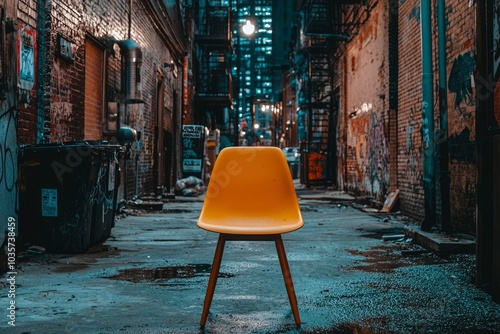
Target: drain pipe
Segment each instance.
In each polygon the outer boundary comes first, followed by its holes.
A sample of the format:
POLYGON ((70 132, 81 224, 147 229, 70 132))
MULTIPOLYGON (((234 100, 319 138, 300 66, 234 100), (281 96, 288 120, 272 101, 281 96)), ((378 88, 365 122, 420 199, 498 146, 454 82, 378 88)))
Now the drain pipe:
POLYGON ((423 172, 425 216, 420 228, 424 231, 430 230, 435 222, 436 211, 435 194, 435 163, 434 155, 435 151, 434 146, 434 124, 433 109, 434 105, 433 96, 433 80, 432 57, 432 45, 431 0, 421 0, 421 37, 422 59, 422 127, 421 131, 423 150, 424 151, 423 172))
POLYGON ((438 32, 438 53, 439 75, 439 107, 440 111, 439 116, 440 125, 439 146, 440 181, 441 205, 441 223, 442 229, 446 232, 451 232, 450 203, 449 195, 450 191, 449 153, 448 144, 448 104, 446 72, 447 63, 446 54, 446 33, 445 0, 438 0, 437 10, 438 32))

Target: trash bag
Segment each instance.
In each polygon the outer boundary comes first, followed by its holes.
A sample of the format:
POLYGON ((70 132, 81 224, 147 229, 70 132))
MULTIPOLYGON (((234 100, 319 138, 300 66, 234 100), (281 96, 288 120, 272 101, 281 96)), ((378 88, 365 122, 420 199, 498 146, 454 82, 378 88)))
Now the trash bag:
POLYGON ((200 179, 194 176, 191 176, 184 178, 177 181, 175 187, 175 191, 176 195, 180 195, 188 197, 193 196, 197 196, 201 194, 205 191, 205 186, 203 180, 200 179))

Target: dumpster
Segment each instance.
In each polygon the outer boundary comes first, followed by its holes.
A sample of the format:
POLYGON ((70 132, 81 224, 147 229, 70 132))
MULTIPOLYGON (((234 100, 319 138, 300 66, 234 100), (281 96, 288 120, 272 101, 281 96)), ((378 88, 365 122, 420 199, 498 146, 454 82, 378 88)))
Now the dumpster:
POLYGON ((119 179, 117 163, 120 146, 110 144, 106 141, 72 141, 74 142, 43 144, 21 147, 19 158, 19 239, 26 244, 43 246, 48 252, 61 253, 83 253, 90 247, 109 236, 114 223, 114 217, 119 179))
POLYGON ((92 224, 90 244, 92 246, 108 238, 111 234, 111 230, 114 226, 119 182, 119 168, 118 155, 120 148, 119 146, 102 144, 98 144, 97 148, 94 153, 99 156, 100 165, 98 167, 97 174, 95 180, 95 185, 92 189, 90 198, 92 199, 92 224))

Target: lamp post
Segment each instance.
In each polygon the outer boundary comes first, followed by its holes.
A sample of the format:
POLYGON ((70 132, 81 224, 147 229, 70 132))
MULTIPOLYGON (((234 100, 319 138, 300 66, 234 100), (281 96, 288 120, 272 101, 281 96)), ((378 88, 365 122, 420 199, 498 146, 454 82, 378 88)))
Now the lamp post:
POLYGON ((243 92, 248 88, 246 87, 247 81, 246 82, 247 76, 245 72, 245 69, 242 65, 247 57, 250 56, 250 66, 254 64, 253 53, 249 54, 246 54, 243 48, 242 43, 243 38, 248 38, 249 43, 253 43, 253 37, 255 33, 256 27, 251 18, 246 18, 244 24, 238 23, 237 34, 237 46, 236 50, 237 66, 234 70, 238 77, 237 97, 238 101, 237 103, 238 107, 237 111, 239 118, 244 117, 249 112, 251 116, 250 120, 251 124, 248 125, 248 131, 244 131, 240 132, 241 144, 248 144, 255 139, 255 131, 254 127, 255 123, 255 115, 253 101, 250 101, 250 110, 247 109, 248 103, 248 99, 252 99, 254 87, 253 78, 250 79, 250 95, 243 92), (247 137, 247 142, 244 141, 244 137, 247 137))

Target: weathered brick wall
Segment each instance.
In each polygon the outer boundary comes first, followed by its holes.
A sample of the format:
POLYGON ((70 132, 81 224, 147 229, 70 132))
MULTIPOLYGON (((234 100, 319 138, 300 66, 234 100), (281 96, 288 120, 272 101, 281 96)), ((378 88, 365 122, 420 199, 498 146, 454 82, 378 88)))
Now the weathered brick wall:
MULTIPOLYGON (((36 144, 37 140, 37 103, 38 99, 36 85, 29 92, 19 88, 18 95, 18 100, 16 103, 18 108, 17 123, 17 131, 18 141, 23 144, 36 144)), ((37 29, 39 25, 37 8, 38 6, 38 1, 19 0, 17 3, 17 19, 21 28, 18 32, 17 39, 21 38, 25 28, 37 29)), ((38 51, 37 45, 38 39, 35 39, 35 56, 38 51)), ((36 72, 35 77, 35 82, 40 79, 36 72)), ((13 18, 10 14, 8 18, 13 18)), ((16 54, 18 52, 16 48, 16 54)))
MULTIPOLYGON (((164 36, 160 35, 154 26, 142 1, 132 1, 130 35, 129 37, 128 1, 87 1, 83 2, 51 1, 50 14, 49 46, 45 50, 47 73, 45 92, 50 105, 45 109, 51 120, 47 125, 50 129, 49 142, 85 139, 84 128, 90 129, 87 135, 99 139, 99 129, 94 128, 102 122, 85 114, 85 57, 86 53, 85 42, 89 37, 106 44, 102 38, 106 36, 117 41, 131 39, 138 43, 142 52, 142 65, 140 71, 143 104, 121 105, 121 122, 134 128, 141 133, 141 140, 132 145, 129 158, 123 160, 124 175, 123 184, 127 197, 133 194, 140 195, 153 192, 154 129, 156 120, 156 103, 158 76, 163 70, 163 64, 173 59, 164 36), (75 45, 75 61, 69 62, 57 55, 57 34, 67 36, 75 45)), ((122 87, 120 67, 120 50, 114 43, 114 56, 111 52, 108 61, 105 104, 109 101, 120 101, 122 87)), ((181 91, 181 74, 176 77, 166 73, 164 88, 166 97, 171 97, 174 91, 181 91)), ((167 118, 174 114, 180 119, 180 101, 171 107, 170 114, 166 113, 167 118)), ((173 127, 173 122, 164 121, 168 126, 173 127)), ((98 112, 94 110, 95 118, 99 117, 98 112)), ((174 134, 174 129, 168 129, 174 134)))
POLYGON ((371 12, 369 20, 361 27, 356 37, 347 45, 345 55, 344 90, 342 110, 344 116, 346 131, 346 147, 345 156, 341 160, 346 162, 346 173, 343 181, 344 189, 362 195, 370 196, 382 203, 389 191, 389 150, 388 105, 386 99, 388 92, 388 9, 386 2, 380 2, 371 12))
MULTIPOLYGON (((475 112, 474 93, 471 80, 475 65, 474 55, 475 45, 475 5, 470 6, 468 1, 446 1, 446 34, 448 126, 449 168, 451 180, 450 188, 451 222, 454 229, 471 233, 475 233, 475 112)), ((420 0, 408 0, 399 4, 399 91, 398 118, 398 186, 400 190, 401 207, 404 213, 418 220, 424 218, 423 167, 423 154, 421 132, 422 120, 421 116, 422 86, 421 69, 420 0)), ((433 18, 432 22, 434 35, 433 43, 435 107, 436 177, 437 201, 436 205, 439 217, 441 208, 440 204, 441 194, 438 152, 438 144, 440 139, 439 122, 438 70, 437 57, 438 53, 436 13, 437 1, 433 1, 433 18)))
POLYGON ((44 87, 50 97, 50 142, 61 142, 84 139, 84 126, 85 70, 85 50, 84 46, 85 38, 85 30, 78 27, 81 20, 81 8, 71 6, 73 3, 52 2, 50 37, 50 49, 46 50, 47 63, 51 63, 50 83, 44 87), (72 39, 77 46, 73 62, 68 62, 57 55, 57 34, 62 34, 67 38, 72 39))
POLYGON ((451 221, 455 229, 475 234, 476 170, 475 98, 476 98, 471 78, 475 70, 476 35, 475 18, 476 5, 470 6, 468 1, 453 0, 446 2, 447 23, 448 21, 446 50, 447 56, 448 111, 448 124, 449 166, 451 179, 450 190, 451 221))
POLYGON ((423 183, 423 160, 422 141, 420 132, 422 121, 421 113, 422 109, 422 76, 420 30, 420 0, 407 0, 399 3, 399 42, 398 115, 398 186, 400 193, 401 210, 407 215, 419 220, 423 219, 424 211, 423 206, 424 202, 423 183))

